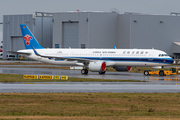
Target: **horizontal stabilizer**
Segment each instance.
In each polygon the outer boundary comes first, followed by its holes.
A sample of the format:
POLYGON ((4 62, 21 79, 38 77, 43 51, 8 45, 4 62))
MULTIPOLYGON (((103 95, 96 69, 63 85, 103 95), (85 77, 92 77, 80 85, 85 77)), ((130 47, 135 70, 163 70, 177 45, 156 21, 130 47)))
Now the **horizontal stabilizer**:
POLYGON ((13 54, 18 54, 27 55, 31 55, 31 53, 26 53, 28 52, 24 53, 26 52, 22 52, 10 51, 5 51, 13 54))

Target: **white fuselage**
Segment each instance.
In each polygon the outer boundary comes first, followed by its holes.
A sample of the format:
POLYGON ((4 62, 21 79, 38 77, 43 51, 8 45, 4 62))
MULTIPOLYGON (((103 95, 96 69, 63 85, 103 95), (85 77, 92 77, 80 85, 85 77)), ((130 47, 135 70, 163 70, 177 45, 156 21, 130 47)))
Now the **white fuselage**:
POLYGON ((28 49, 24 50, 19 50, 18 52, 32 53, 30 54, 32 55, 27 55, 25 56, 31 59, 36 60, 47 63, 60 65, 71 66, 84 66, 84 64, 82 62, 83 59, 91 61, 105 61, 107 66, 112 66, 110 67, 119 66, 139 66, 143 67, 144 66, 150 67, 159 66, 163 66, 168 65, 173 63, 173 59, 170 57, 164 52, 159 50, 151 49, 36 49, 38 53, 39 53, 44 56, 47 56, 47 58, 35 55, 32 49, 28 49), (74 58, 81 59, 81 63, 77 60, 68 60, 65 58, 74 58), (55 57, 61 57, 64 59, 58 59, 54 58, 52 59, 53 55, 55 57), (52 56, 50 57, 48 59, 48 56, 52 56))

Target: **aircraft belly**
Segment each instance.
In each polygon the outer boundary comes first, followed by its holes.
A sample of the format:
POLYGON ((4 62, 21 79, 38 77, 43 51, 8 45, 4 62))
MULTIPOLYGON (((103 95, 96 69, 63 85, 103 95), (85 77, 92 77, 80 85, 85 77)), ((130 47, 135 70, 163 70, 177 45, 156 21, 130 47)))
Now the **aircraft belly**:
POLYGON ((57 61, 51 60, 53 61, 50 61, 47 63, 59 65, 72 66, 78 66, 76 63, 78 62, 74 61, 57 61))
POLYGON ((158 66, 164 66, 164 64, 156 63, 142 62, 116 62, 116 64, 114 65, 119 66, 129 66, 133 67, 134 66, 145 67, 158 66))

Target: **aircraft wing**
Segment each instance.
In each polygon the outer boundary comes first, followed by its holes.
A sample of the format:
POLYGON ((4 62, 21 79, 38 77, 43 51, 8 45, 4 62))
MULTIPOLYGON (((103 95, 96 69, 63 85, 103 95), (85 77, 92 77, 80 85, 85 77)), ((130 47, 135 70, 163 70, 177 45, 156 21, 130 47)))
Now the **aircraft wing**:
POLYGON ((52 56, 48 56, 42 55, 37 52, 33 46, 32 45, 33 50, 36 55, 42 57, 51 59, 50 58, 60 59, 64 59, 68 61, 72 61, 77 60, 77 61, 83 63, 84 62, 91 61, 89 59, 79 58, 70 57, 66 57, 52 56))
POLYGON ((26 52, 22 52, 10 51, 5 51, 13 54, 18 54, 27 55, 31 55, 31 53, 26 53, 28 52, 24 53, 26 52))

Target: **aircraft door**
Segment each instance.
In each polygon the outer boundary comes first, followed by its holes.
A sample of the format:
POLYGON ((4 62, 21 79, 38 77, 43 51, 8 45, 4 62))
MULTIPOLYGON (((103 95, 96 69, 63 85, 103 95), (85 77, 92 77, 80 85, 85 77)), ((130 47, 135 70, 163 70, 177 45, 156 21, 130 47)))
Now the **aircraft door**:
POLYGON ((150 51, 149 53, 149 57, 148 61, 153 61, 153 55, 154 51, 150 51))

